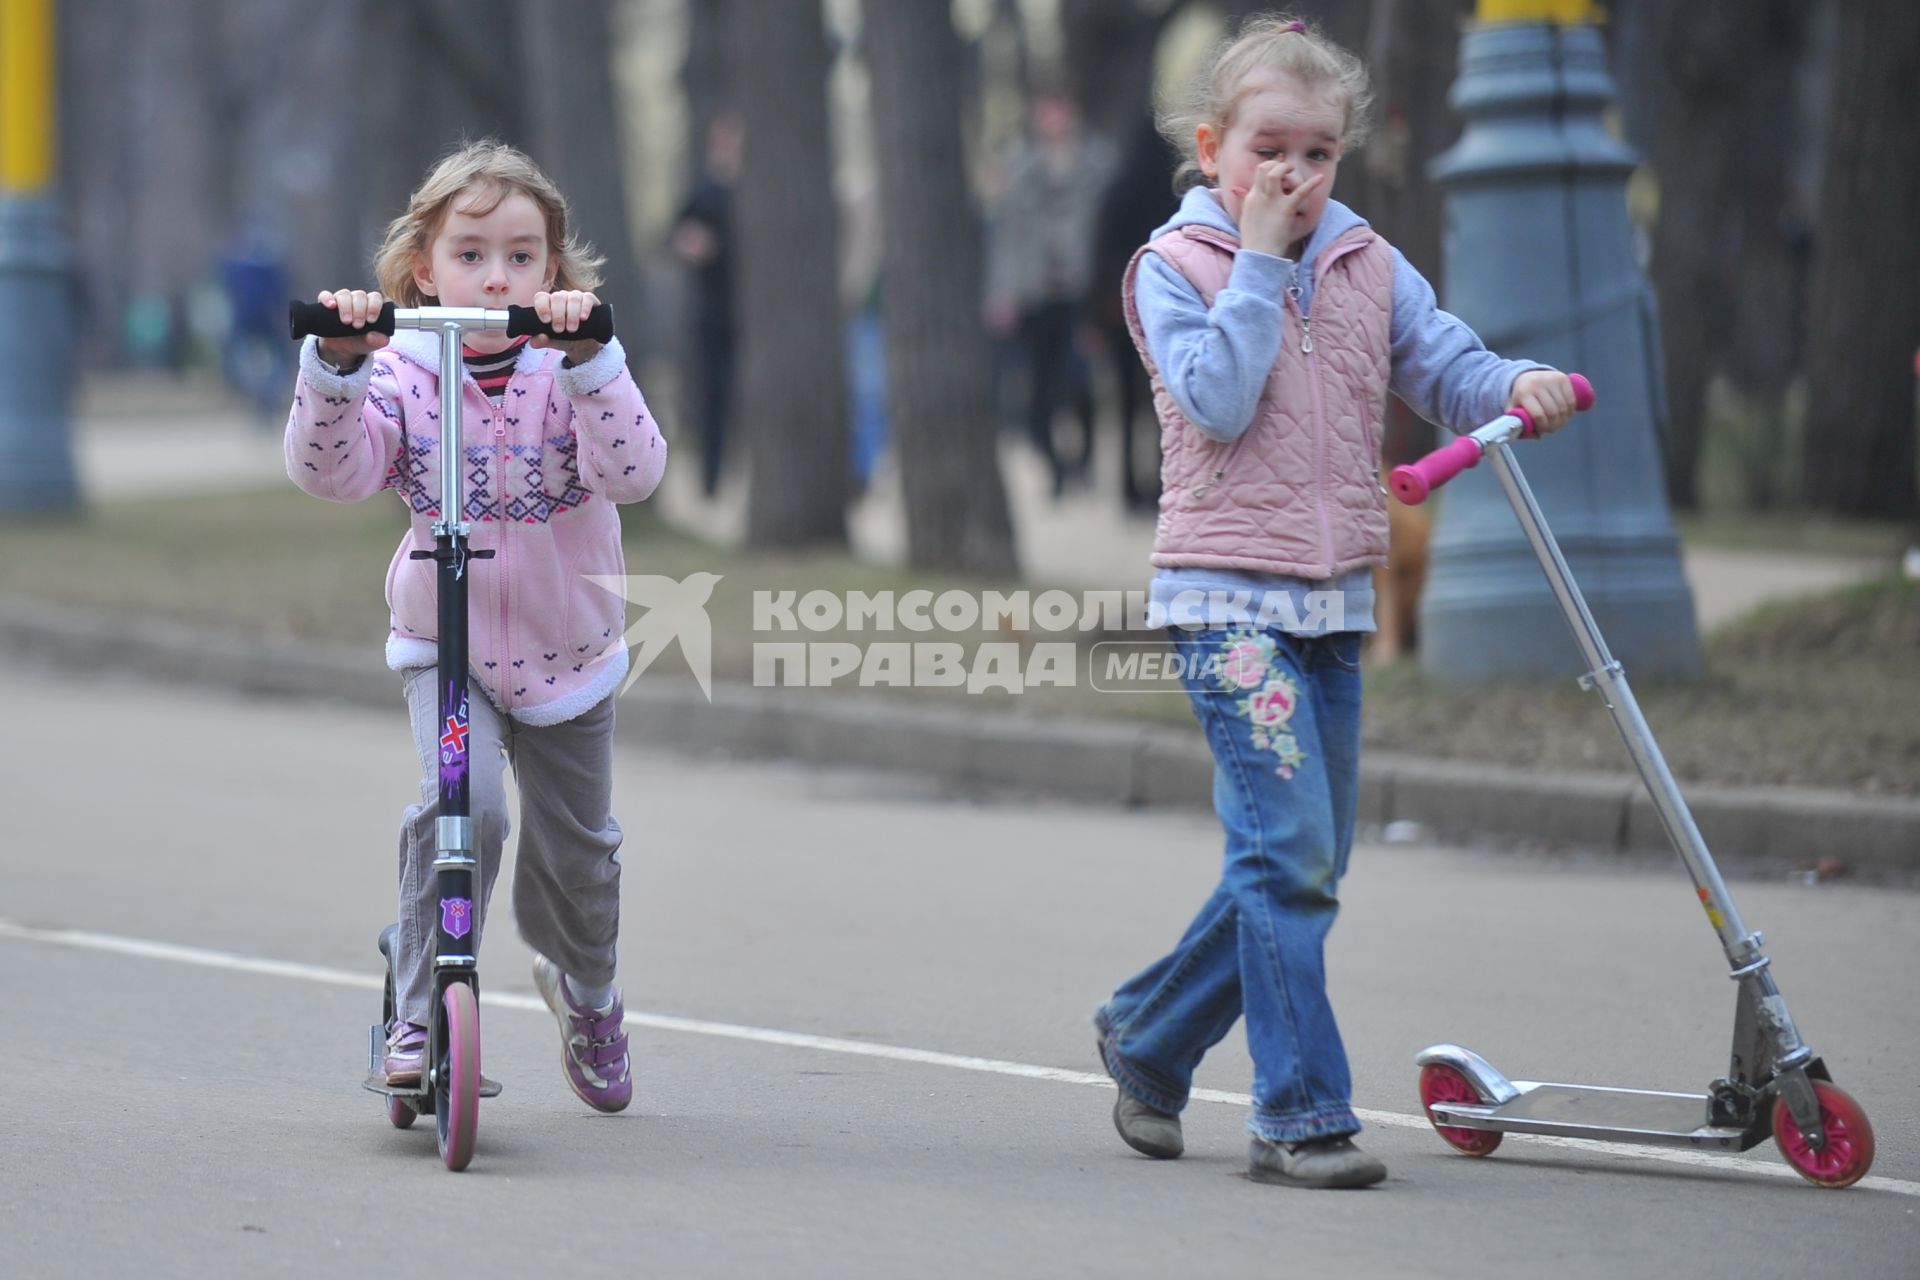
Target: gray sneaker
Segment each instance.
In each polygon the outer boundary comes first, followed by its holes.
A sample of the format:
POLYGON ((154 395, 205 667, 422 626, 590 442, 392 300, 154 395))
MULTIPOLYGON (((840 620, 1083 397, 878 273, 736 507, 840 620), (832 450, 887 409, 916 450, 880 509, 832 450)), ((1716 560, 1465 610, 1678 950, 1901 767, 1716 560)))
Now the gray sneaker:
POLYGON ((1322 1189, 1366 1187, 1382 1181, 1387 1172, 1383 1162, 1359 1149, 1347 1135, 1291 1144, 1270 1141, 1256 1137, 1251 1139, 1249 1151, 1249 1175, 1253 1181, 1322 1189))
POLYGON ((1113 1119, 1117 1132, 1131 1148, 1151 1158, 1169 1160, 1183 1155, 1184 1145, 1181 1121, 1178 1115, 1157 1110, 1120 1090, 1113 1111, 1113 1119))
MULTIPOLYGON (((1129 1147, 1149 1157, 1166 1160, 1178 1158, 1185 1151, 1180 1116, 1153 1108, 1127 1094, 1116 1082, 1117 1096, 1112 1115, 1116 1130, 1129 1147)), ((1111 1070, 1106 1067, 1106 1048, 1109 1036, 1108 1029, 1096 1018, 1097 1052, 1103 1067, 1111 1075, 1111 1070)))

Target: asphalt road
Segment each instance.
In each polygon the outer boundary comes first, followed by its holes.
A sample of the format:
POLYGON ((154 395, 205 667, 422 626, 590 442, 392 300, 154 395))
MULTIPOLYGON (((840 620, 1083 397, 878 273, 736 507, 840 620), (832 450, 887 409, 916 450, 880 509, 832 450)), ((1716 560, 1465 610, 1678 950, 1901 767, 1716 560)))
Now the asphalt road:
POLYGON ((415 783, 398 684, 390 713, 13 669, 0 774, 0 1275, 193 1277, 382 1275, 903 1276, 1337 1275, 1343 1277, 1920 1276, 1920 897, 1895 889, 1734 881, 1805 1035, 1874 1119, 1880 1156, 1867 1184, 1829 1193, 1794 1178, 1769 1144, 1739 1158, 1636 1152, 1514 1138, 1485 1161, 1454 1155, 1419 1119, 1412 1055, 1435 1040, 1470 1045, 1514 1077, 1696 1091, 1725 1069, 1734 989, 1678 867, 1614 867, 1395 845, 1357 850, 1329 960, 1368 1134, 1392 1176, 1371 1192, 1327 1193, 1257 1186, 1244 1178, 1243 1094, 1250 1071, 1236 1033, 1203 1067, 1182 1161, 1137 1158, 1113 1136, 1087 1015, 1108 988, 1170 944, 1213 882, 1218 834, 1192 816, 952 799, 923 781, 651 755, 619 759, 615 807, 627 830, 623 978, 638 1069, 635 1107, 618 1118, 588 1113, 561 1081, 556 1029, 538 1002, 502 896, 482 960, 486 1069, 506 1090, 483 1105, 475 1164, 459 1176, 439 1166, 429 1121, 397 1133, 362 1089, 367 1025, 378 1017, 376 933, 390 917, 395 821, 415 783))

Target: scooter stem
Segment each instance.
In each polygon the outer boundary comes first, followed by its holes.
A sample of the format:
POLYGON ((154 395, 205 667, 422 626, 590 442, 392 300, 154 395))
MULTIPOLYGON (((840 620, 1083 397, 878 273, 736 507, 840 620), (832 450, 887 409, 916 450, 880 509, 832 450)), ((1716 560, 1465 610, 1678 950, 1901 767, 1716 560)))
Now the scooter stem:
POLYGON ((1496 442, 1485 452, 1554 593, 1587 665, 1589 671, 1579 679, 1582 687, 1597 691, 1608 708, 1654 804, 1661 821, 1695 883, 1703 905, 1731 964, 1739 969, 1759 958, 1759 938, 1749 933, 1642 714, 1620 663, 1612 656, 1507 442, 1496 442))

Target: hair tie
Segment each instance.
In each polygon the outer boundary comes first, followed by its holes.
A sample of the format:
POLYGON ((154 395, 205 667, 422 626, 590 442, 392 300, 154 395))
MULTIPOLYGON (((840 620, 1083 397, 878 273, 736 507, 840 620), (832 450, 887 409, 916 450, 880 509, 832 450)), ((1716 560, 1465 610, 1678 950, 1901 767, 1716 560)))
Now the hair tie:
POLYGON ((1305 28, 1304 23, 1299 21, 1295 21, 1286 25, 1283 29, 1283 33, 1305 33, 1305 28))

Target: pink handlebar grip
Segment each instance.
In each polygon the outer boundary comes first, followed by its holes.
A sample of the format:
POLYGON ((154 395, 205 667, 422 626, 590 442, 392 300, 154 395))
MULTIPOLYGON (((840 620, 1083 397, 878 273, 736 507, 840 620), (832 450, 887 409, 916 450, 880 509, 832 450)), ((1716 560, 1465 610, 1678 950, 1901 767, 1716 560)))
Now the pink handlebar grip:
POLYGON ((1433 451, 1415 463, 1396 467, 1390 475, 1390 486, 1395 496, 1406 505, 1418 505, 1425 501, 1431 491, 1480 461, 1483 452, 1480 444, 1470 437, 1461 436, 1433 451))
MULTIPOLYGON (((1482 455, 1481 446, 1469 436, 1461 436, 1435 450, 1417 462, 1395 468, 1391 474, 1389 484, 1394 496, 1407 505, 1420 505, 1436 489, 1466 469, 1477 464, 1482 455)), ((1595 403, 1596 394, 1589 380, 1579 373, 1568 374, 1574 392, 1577 411, 1585 411, 1595 403)), ((1530 438, 1536 434, 1530 415, 1522 407, 1514 406, 1506 411, 1522 423, 1521 437, 1530 438)))

